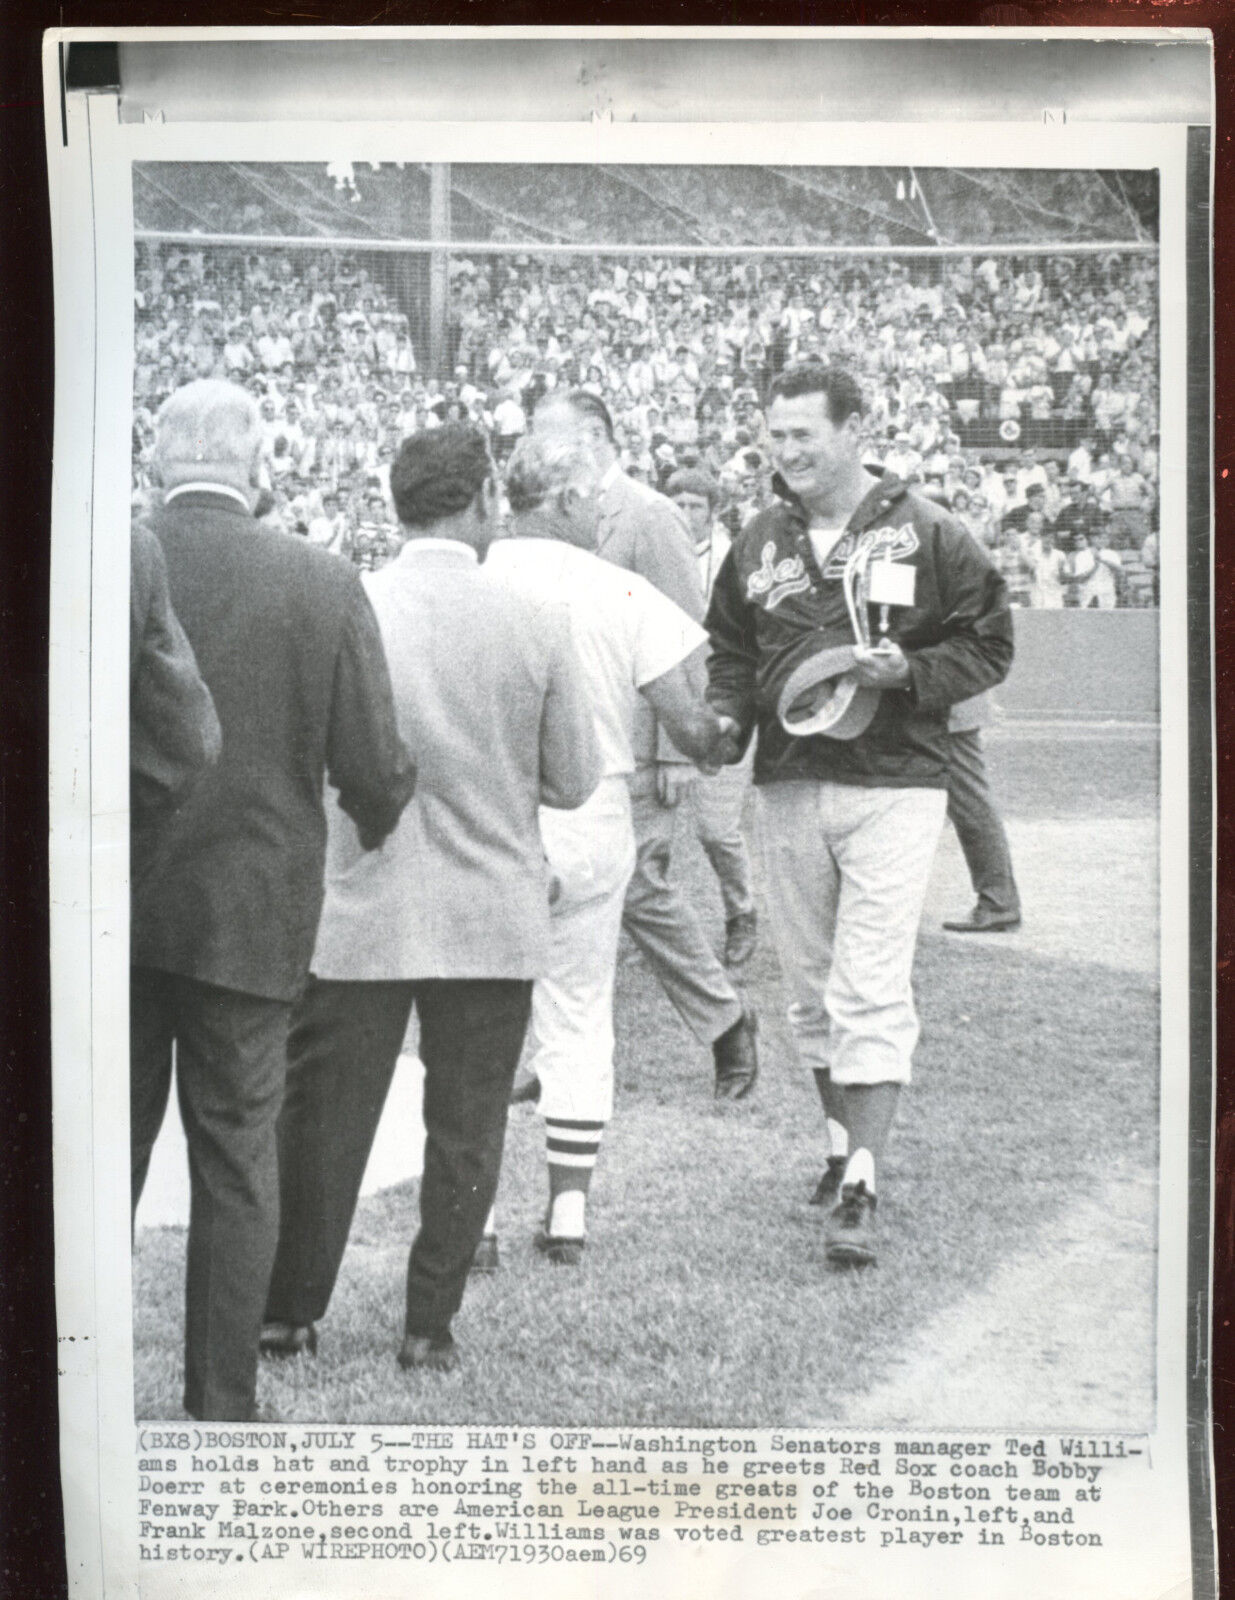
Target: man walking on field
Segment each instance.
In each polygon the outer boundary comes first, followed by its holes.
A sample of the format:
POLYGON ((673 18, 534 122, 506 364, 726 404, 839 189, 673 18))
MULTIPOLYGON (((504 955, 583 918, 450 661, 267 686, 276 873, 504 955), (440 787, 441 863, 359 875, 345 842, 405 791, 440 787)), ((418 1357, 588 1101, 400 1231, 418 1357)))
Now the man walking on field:
MULTIPOLYGON (((670 876, 675 810, 698 774, 667 735, 650 704, 638 704, 632 732, 634 765, 628 779, 637 850, 622 921, 684 1023, 713 1054, 715 1098, 735 1102, 749 1098, 757 1078, 756 1016, 713 951, 696 913, 670 876)), ((599 518, 595 553, 610 564, 644 578, 694 620, 702 618, 704 608, 692 538, 670 500, 625 476, 619 466, 612 420, 603 401, 583 390, 547 395, 533 414, 533 434, 574 440, 588 447, 599 475, 599 518)), ((703 671, 700 657, 697 676, 702 690, 703 671)))
POLYGON ((936 504, 911 492, 892 474, 876 479, 862 465, 864 400, 855 380, 844 370, 809 363, 784 371, 772 385, 767 415, 780 499, 745 527, 721 567, 706 620, 712 643, 709 698, 749 736, 759 730, 755 769, 775 937, 791 999, 789 1017, 800 1056, 813 1071, 829 1130, 828 1162, 815 1199, 829 1205, 826 1254, 834 1263, 861 1265, 876 1261, 876 1197, 883 1150, 919 1033, 910 980, 918 923, 947 801, 949 708, 1005 678, 1013 656, 1012 628, 1004 583, 976 542, 936 504))
MULTIPOLYGON (((255 1415, 259 1330, 280 1225, 276 1125, 284 1092, 289 1021, 308 972, 323 897, 327 777, 352 828, 357 858, 374 855, 395 827, 415 785, 415 766, 398 733, 390 677, 376 617, 353 567, 300 539, 264 528, 254 517, 263 446, 257 405, 245 391, 221 380, 199 380, 174 391, 158 413, 155 461, 164 501, 148 520, 166 562, 167 592, 216 713, 203 742, 217 759, 147 826, 139 784, 132 889, 130 1124, 133 1209, 140 1199, 174 1075, 189 1148, 191 1202, 186 1273, 184 1409, 199 1420, 248 1421, 255 1415)), ((138 739, 132 753, 150 778, 148 741, 138 739)))
POLYGON ((529 1067, 540 1083, 540 1109, 545 1121, 549 1202, 539 1249, 556 1265, 578 1265, 585 1246, 587 1193, 613 1103, 613 986, 623 908, 637 856, 629 781, 636 764, 634 733, 639 704, 651 706, 682 752, 713 770, 734 750, 735 726, 709 708, 689 664, 707 638, 693 618, 638 575, 622 571, 596 556, 600 474, 585 442, 558 434, 536 434, 518 443, 506 472, 506 487, 511 513, 510 536, 494 544, 486 567, 540 609, 560 604, 569 615, 601 757, 601 780, 590 800, 571 814, 541 810, 541 838, 557 885, 548 963, 535 986, 529 1035, 529 1067))

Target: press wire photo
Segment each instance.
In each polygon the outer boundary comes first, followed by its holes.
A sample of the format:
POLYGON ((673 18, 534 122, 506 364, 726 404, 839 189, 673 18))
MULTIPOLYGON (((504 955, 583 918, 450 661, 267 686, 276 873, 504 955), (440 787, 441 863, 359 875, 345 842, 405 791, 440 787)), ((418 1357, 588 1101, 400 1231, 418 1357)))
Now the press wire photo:
POLYGON ((59 347, 58 482, 53 699, 59 708, 58 1305, 70 1347, 61 1395, 83 1595, 470 1593, 488 1565, 522 1593, 612 1591, 910 1597, 940 1583, 961 1595, 1211 1595, 1206 1347, 1210 1063, 1203 1037, 1208 615, 1207 134, 1186 116, 1177 55, 1068 56, 1095 108, 1086 125, 1044 45, 861 56, 830 37, 462 37, 389 38, 120 48, 118 89, 49 101, 59 347), (912 126, 850 90, 892 68, 924 88, 912 126), (936 105, 980 63, 1016 115, 936 105), (825 125, 805 76, 777 108, 768 86, 797 49, 835 101, 825 125))
MULTIPOLYGON (((217 703, 226 753, 152 831, 151 876, 134 901, 135 1004, 161 1021, 148 1064, 134 1025, 135 1193, 135 1397, 139 1417, 178 1416, 188 1382, 212 1383, 208 1333, 236 1315, 247 1385, 287 1419, 671 1418, 678 1423, 1044 1423, 1141 1430, 1152 1423, 1158 1138, 1160 340, 1157 175, 1151 171, 357 163, 135 163, 133 516, 168 552, 169 596, 217 703), (173 1035, 181 1116, 236 1118, 231 1099, 200 1111, 168 996, 201 982, 271 1004, 271 1082, 235 1153, 187 1140, 166 1093, 173 1035), (441 1108, 452 1147, 426 1159, 423 1044, 486 985, 532 981, 529 1025, 481 1014, 486 1101, 441 1108), (568 612, 602 763, 578 717, 544 750, 546 662, 489 636, 493 581, 568 612), (706 776, 684 758, 649 690, 671 660, 700 668, 693 693, 739 721, 740 759, 706 776), (810 695, 865 701, 865 728, 802 730, 776 697, 802 662, 810 695), (396 1365, 408 1312, 418 1333, 458 1336, 459 1365, 426 1385, 396 1365), (924 678, 855 680, 854 647, 891 645, 909 630, 924 678), (367 594, 390 665, 390 684, 365 690, 355 636, 367 594), (179 435, 236 434, 226 478, 204 472, 179 435), (419 778, 378 746, 357 752, 372 798, 351 793, 344 740, 394 748, 396 722, 419 778), (303 615, 300 568, 338 584, 335 613, 303 615), (408 1249, 475 1184, 468 1226, 432 1242, 408 1249), (850 1101, 875 1113, 850 1151, 850 1101), (293 778, 272 769, 279 739, 295 745, 293 778)), ((450 1037, 441 1073, 463 1093, 450 1037)))

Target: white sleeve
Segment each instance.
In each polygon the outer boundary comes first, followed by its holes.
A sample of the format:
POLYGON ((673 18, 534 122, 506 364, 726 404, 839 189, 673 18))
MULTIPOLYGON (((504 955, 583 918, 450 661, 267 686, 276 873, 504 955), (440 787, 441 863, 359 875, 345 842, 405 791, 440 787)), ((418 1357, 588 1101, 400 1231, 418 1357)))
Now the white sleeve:
POLYGON ((630 600, 630 640, 633 682, 640 688, 665 674, 693 653, 708 637, 704 629, 674 602, 637 574, 624 573, 630 600))

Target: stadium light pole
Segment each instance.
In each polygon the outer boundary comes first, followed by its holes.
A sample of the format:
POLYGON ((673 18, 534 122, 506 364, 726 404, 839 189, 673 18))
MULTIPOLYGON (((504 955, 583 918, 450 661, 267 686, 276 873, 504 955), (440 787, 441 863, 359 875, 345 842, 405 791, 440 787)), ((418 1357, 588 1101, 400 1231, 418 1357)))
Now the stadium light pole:
POLYGON ((451 225, 450 186, 450 164, 433 162, 430 166, 430 237, 432 244, 430 255, 429 308, 429 370, 438 379, 446 377, 447 347, 447 309, 449 285, 449 245, 451 225))

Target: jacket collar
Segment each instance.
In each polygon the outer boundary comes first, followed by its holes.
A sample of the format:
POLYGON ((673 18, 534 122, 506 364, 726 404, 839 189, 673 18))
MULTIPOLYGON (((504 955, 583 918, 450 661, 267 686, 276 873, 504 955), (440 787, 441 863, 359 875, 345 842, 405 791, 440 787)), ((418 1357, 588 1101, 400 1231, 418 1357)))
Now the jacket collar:
POLYGON ((251 508, 241 493, 230 486, 201 482, 180 485, 168 492, 163 499, 164 508, 169 510, 186 508, 220 510, 252 520, 251 508))
POLYGON ((400 551, 396 561, 406 564, 419 561, 431 561, 474 566, 479 562, 478 553, 474 547, 460 540, 428 536, 408 539, 400 551))
MULTIPOLYGON (((860 532, 875 522, 908 493, 908 486, 895 473, 885 472, 874 479, 871 488, 852 513, 846 525, 846 531, 860 532)), ((777 472, 772 477, 772 488, 794 519, 806 526, 809 522, 809 516, 801 501, 777 472)))

